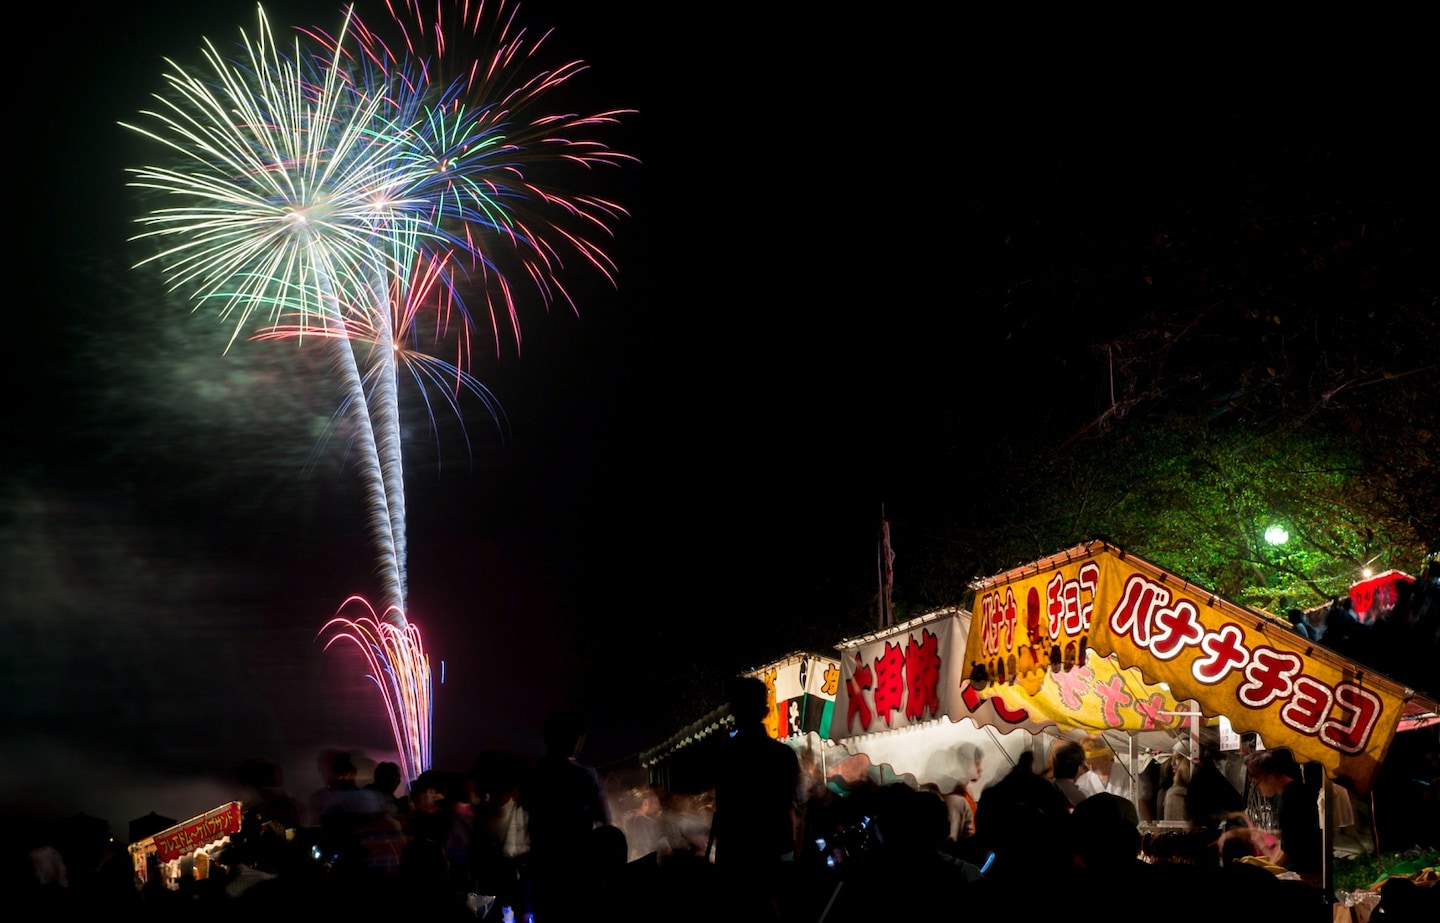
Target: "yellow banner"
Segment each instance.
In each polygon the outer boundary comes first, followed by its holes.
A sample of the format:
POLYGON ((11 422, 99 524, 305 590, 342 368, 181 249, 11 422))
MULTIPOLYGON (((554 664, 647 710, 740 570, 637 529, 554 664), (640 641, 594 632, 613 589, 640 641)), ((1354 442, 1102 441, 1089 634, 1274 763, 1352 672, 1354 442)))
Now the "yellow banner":
POLYGON ((1138 668, 1122 668, 1113 657, 1098 656, 1091 650, 1089 635, 1090 605, 1099 571, 1076 564, 1058 581, 1053 573, 1019 578, 977 591, 967 645, 971 681, 961 695, 978 722, 989 719, 980 706, 988 701, 998 719, 1008 724, 1055 724, 1063 728, 1138 731, 1181 727, 1186 719, 1173 713, 1187 711, 1165 688, 1147 683, 1138 668))
POLYGON ((992 723, 979 707, 988 701, 997 717, 1005 724, 1055 725, 1063 730, 1081 729, 1093 732, 1107 730, 1140 731, 1178 729, 1185 726, 1187 709, 1162 687, 1146 683, 1137 669, 1121 669, 1112 657, 1103 657, 1090 650, 1085 660, 1057 670, 1044 666, 1019 676, 1009 675, 1006 681, 991 683, 972 682, 973 694, 962 690, 962 700, 971 706, 971 717, 979 723, 992 723))
POLYGON ((1194 699, 1207 716, 1226 715, 1237 731, 1257 731, 1268 747, 1289 747, 1299 759, 1320 762, 1332 776, 1348 776, 1363 792, 1388 748, 1403 709, 1403 697, 1396 685, 1312 644, 1285 625, 1229 603, 1135 556, 1096 542, 978 584, 967 654, 974 679, 1028 688, 1059 672, 1075 671, 1087 646, 1125 667, 1138 668, 1149 682, 1165 683, 1176 700, 1194 699))

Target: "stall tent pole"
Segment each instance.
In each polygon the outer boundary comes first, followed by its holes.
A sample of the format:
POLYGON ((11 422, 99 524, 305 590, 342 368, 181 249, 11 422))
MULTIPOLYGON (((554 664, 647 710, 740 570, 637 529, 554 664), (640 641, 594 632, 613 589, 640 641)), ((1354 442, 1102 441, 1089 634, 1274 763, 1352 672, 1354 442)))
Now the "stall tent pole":
POLYGON ((1193 710, 1190 715, 1189 728, 1189 756, 1193 767, 1201 758, 1201 751, 1200 746, 1201 738, 1200 731, 1201 713, 1198 701, 1190 700, 1188 704, 1192 706, 1193 710))
POLYGON ((1131 733, 1128 738, 1129 797, 1137 812, 1137 816, 1144 818, 1144 813, 1139 811, 1138 796, 1138 760, 1135 742, 1135 734, 1131 733))
POLYGON ((1322 869, 1322 891, 1327 902, 1334 900, 1334 847, 1335 827, 1334 804, 1334 784, 1326 770, 1321 766, 1322 779, 1321 796, 1323 864, 1322 869))

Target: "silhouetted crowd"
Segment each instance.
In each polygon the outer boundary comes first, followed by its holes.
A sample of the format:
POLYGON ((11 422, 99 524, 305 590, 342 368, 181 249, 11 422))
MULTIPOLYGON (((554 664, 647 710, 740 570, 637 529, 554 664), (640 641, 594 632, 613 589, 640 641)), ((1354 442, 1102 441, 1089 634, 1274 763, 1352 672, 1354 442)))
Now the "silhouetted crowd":
MULTIPOLYGON (((1197 915, 1243 912, 1283 921, 1332 921, 1333 904, 1314 880, 1315 801, 1287 751, 1258 751, 1247 761, 1253 782, 1279 806, 1280 836, 1269 853, 1236 819, 1244 814, 1242 797, 1208 759, 1176 750, 1189 803, 1186 849, 1151 849, 1135 804, 1107 790, 1100 772, 1091 779, 1080 743, 1059 741, 1042 769, 1027 750, 1007 773, 964 806, 932 785, 823 777, 793 749, 764 735, 764 685, 742 680, 730 692, 733 726, 715 763, 714 789, 697 794, 674 793, 646 785, 609 791, 599 773, 579 760, 584 729, 573 715, 556 715, 546 725, 546 754, 532 763, 504 752, 484 752, 467 772, 427 771, 404 788, 396 765, 381 762, 364 781, 348 752, 322 754, 323 787, 303 802, 286 791, 278 767, 260 759, 245 766, 242 829, 219 848, 163 866, 152 858, 139 874, 125 845, 58 843, 39 830, 13 830, 6 860, 12 903, 33 919, 81 916, 159 921, 289 919, 297 914, 396 914, 423 921, 742 921, 746 923, 868 923, 888 919, 931 921, 971 919, 974 914, 1031 915, 1090 907, 1169 912, 1180 899, 1197 915)), ((1440 890, 1399 879, 1389 884, 1376 912, 1379 921, 1440 920, 1440 890)))
POLYGON ((1350 596, 1339 596, 1326 605, 1308 610, 1293 608, 1286 614, 1295 632, 1349 659, 1432 696, 1440 698, 1440 560, 1433 555, 1427 560, 1424 574, 1414 581, 1395 580, 1382 586, 1372 605, 1359 612, 1350 596))
POLYGON ((646 790, 652 802, 606 791, 600 773, 578 760, 585 733, 575 714, 557 713, 545 723, 546 753, 532 762, 505 751, 483 752, 467 772, 427 771, 404 787, 398 765, 383 761, 363 780, 350 752, 330 750, 319 755, 323 786, 303 800, 287 790, 278 764, 256 759, 239 768, 237 780, 245 791, 240 831, 223 843, 162 864, 152 851, 138 871, 128 847, 102 832, 5 819, 5 882, 29 918, 67 919, 74 915, 159 921, 289 919, 296 913, 334 915, 397 913, 415 920, 546 921, 647 918, 687 899, 672 888, 702 888, 685 861, 692 853, 694 875, 711 871, 702 857, 709 821, 701 801, 691 822, 682 810, 667 811, 663 828, 656 793, 646 790), (650 822, 649 851, 633 863, 630 841, 620 823, 642 830, 650 822), (666 856, 666 874, 657 876, 661 852, 666 856), (622 817, 611 816, 612 801, 625 810, 622 817))

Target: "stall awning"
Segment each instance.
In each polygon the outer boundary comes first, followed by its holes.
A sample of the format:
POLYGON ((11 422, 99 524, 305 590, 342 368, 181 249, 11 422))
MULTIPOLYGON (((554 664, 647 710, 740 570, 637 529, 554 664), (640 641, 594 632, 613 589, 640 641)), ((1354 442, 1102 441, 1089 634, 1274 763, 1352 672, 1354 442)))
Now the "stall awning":
POLYGON ((962 608, 952 607, 935 611, 895 627, 842 642, 836 647, 841 653, 841 673, 831 737, 838 740, 921 725, 942 716, 956 722, 966 718, 1005 731, 1021 729, 1037 733, 1053 727, 1062 733, 1077 729, 1091 735, 1108 730, 1151 731, 1182 726, 1182 704, 1164 688, 1146 682, 1139 670, 1122 668, 1114 658, 1096 656, 1078 641, 1054 652, 1055 663, 1067 663, 1074 669, 1050 670, 1049 659, 1037 660, 1033 654, 1039 644, 1019 650, 1017 656, 992 659, 990 671, 1004 676, 1002 681, 979 686, 966 682, 983 663, 966 640, 977 617, 962 608))
POLYGON ((796 652, 780 660, 742 674, 759 679, 766 684, 769 706, 765 726, 770 736, 782 740, 813 732, 823 737, 829 736, 832 715, 840 672, 838 660, 807 652, 796 652))
POLYGON ((664 761, 683 749, 705 739, 718 731, 732 727, 734 723, 728 704, 719 707, 699 720, 684 728, 658 746, 641 752, 638 757, 641 765, 647 769, 664 761))
POLYGON ((153 838, 158 859, 163 862, 171 861, 240 831, 242 820, 242 806, 240 802, 231 802, 155 834, 153 838))
POLYGON ((980 664, 968 685, 982 695, 996 682, 1015 683, 1014 670, 999 671, 1000 664, 1025 655, 1046 669, 1074 669, 1064 663, 1053 663, 1053 652, 1073 644, 1115 657, 1120 666, 1138 668, 1148 681, 1166 684, 1177 699, 1193 699, 1207 716, 1226 715, 1237 731, 1256 731, 1269 746, 1288 746, 1299 759, 1321 763, 1333 777, 1348 777, 1360 791, 1366 790, 1393 737, 1412 690, 1305 639, 1284 622, 1236 605, 1105 542, 1091 542, 976 583, 975 613, 969 634, 967 658, 980 664), (1037 644, 1029 629, 1033 606, 1037 606, 1042 636, 1037 644))

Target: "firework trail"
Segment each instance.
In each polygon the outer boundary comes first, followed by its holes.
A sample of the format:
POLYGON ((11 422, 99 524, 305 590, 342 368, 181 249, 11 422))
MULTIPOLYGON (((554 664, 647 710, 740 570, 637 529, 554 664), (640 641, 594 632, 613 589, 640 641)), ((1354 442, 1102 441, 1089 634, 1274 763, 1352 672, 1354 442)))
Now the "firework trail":
POLYGON ((262 8, 254 36, 243 32, 235 60, 204 42, 204 67, 194 73, 172 61, 148 127, 126 125, 168 148, 172 164, 133 169, 131 183, 162 200, 139 220, 170 285, 233 326, 232 337, 320 339, 331 346, 345 396, 338 416, 352 420, 383 591, 381 614, 327 621, 326 628, 366 650, 403 757, 411 771, 429 766, 429 673, 419 636, 406 617, 408 569, 399 390, 403 368, 417 387, 434 428, 434 392, 457 414, 465 391, 479 398, 498 420, 499 406, 468 370, 477 314, 484 317, 500 355, 503 327, 521 345, 518 290, 523 279, 547 308, 558 300, 577 307, 560 276, 572 256, 614 282, 614 265, 599 243, 625 210, 601 197, 568 194, 558 175, 634 160, 575 133, 615 124, 626 109, 583 116, 541 109, 549 94, 585 69, 579 61, 545 70, 534 56, 545 38, 530 42, 501 2, 487 46, 485 5, 461 4, 454 25, 424 18, 418 5, 389 6, 400 38, 389 44, 348 10, 337 33, 302 28, 287 52, 277 44, 262 8), (430 353, 430 344, 448 352, 449 359, 430 353))
MULTIPOLYGON (((614 282, 614 265, 596 241, 625 210, 599 197, 565 195, 564 185, 535 178, 635 160, 574 132, 615 124, 628 109, 583 116, 544 110, 545 97, 585 69, 580 61, 549 69, 532 65, 544 39, 532 42, 513 24, 516 9, 499 2, 492 8, 482 4, 459 4, 453 26, 440 3, 429 21, 417 5, 388 6, 401 39, 390 44, 358 19, 352 21, 353 46, 318 29, 303 30, 334 59, 348 60, 357 85, 384 87, 408 148, 403 155, 421 181, 407 190, 408 201, 423 203, 429 234, 415 237, 409 249, 424 254, 412 265, 437 267, 443 277, 408 286, 413 292, 440 293, 433 306, 441 326, 458 328, 461 346, 452 369, 459 387, 479 395, 483 391, 466 374, 475 319, 463 296, 477 293, 499 357, 502 328, 511 331, 518 351, 521 340, 517 295, 520 279, 527 280, 547 307, 559 297, 577 309, 559 276, 570 253, 614 282), (484 32, 493 20, 493 36, 484 32)), ((401 332, 414 326, 390 319, 395 350, 375 349, 370 354, 368 410, 376 440, 398 577, 397 604, 403 608, 407 578, 404 481, 394 362, 415 360, 416 352, 403 346, 401 332)), ((349 328, 368 344, 386 343, 386 294, 377 286, 371 309, 349 328)), ((493 417, 499 408, 485 395, 485 402, 493 417)))
POLYGON ((378 618, 374 608, 364 597, 351 596, 341 607, 337 615, 322 627, 320 634, 331 636, 324 646, 326 650, 339 641, 353 642, 365 658, 369 671, 369 678, 376 683, 386 707, 393 736, 398 746, 404 780, 413 780, 431 764, 432 677, 418 627, 408 620, 392 618, 390 612, 378 618), (355 612, 353 616, 345 615, 346 609, 355 612))
MULTIPOLYGON (((466 392, 479 401, 496 421, 503 420, 503 409, 483 383, 468 371, 470 347, 468 325, 452 336, 450 318, 454 296, 448 291, 449 272, 444 264, 450 256, 419 255, 412 272, 392 280, 390 294, 374 296, 366 305, 388 305, 388 318, 371 308, 345 312, 345 326, 306 331, 301 320, 292 317, 256 332, 254 340, 290 340, 302 337, 335 339, 363 353, 363 392, 372 415, 398 420, 398 382, 384 381, 403 370, 414 384, 432 430, 439 430, 435 404, 442 401, 451 416, 464 420, 460 399, 466 392), (451 359, 436 353, 443 349, 451 350, 451 359)), ((347 397, 336 417, 342 416, 350 410, 351 397, 347 397)))

